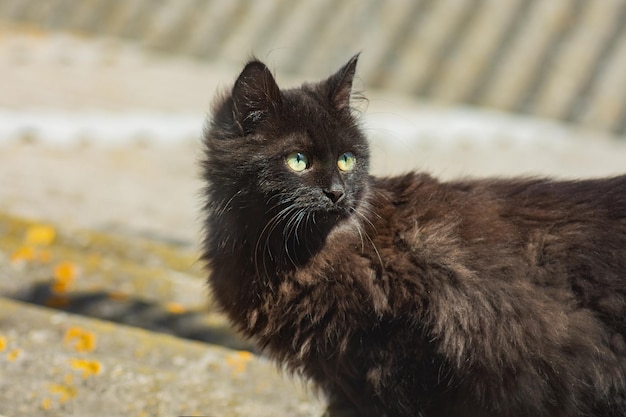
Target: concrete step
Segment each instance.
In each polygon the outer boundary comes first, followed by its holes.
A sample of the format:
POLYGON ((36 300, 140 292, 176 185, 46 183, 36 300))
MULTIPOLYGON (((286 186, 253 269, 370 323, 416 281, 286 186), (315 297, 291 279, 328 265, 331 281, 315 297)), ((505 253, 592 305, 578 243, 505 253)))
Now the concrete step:
POLYGON ((0 297, 0 413, 10 417, 25 416, 101 417, 120 416, 231 416, 235 417, 312 416, 321 414, 322 404, 306 391, 303 383, 280 376, 274 365, 246 351, 238 351, 81 316, 0 297))
POLYGON ((252 352, 252 347, 234 334, 223 315, 215 311, 204 284, 204 275, 195 250, 190 246, 142 239, 135 236, 72 229, 0 214, 0 413, 10 417, 25 415, 58 416, 233 416, 309 416, 322 414, 322 403, 307 392, 304 383, 281 376, 275 366, 252 352))
POLYGON ((211 304, 198 256, 193 248, 133 237, 83 230, 67 230, 51 224, 35 222, 0 214, 0 296, 11 298, 57 309, 193 339, 219 344, 237 349, 253 349, 250 345, 234 334, 223 315, 211 304))

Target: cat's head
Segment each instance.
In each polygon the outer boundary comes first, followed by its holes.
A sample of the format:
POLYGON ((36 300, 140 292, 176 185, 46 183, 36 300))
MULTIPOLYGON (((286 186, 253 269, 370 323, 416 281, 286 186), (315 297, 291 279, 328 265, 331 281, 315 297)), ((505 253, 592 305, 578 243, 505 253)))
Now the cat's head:
MULTIPOLYGON (((205 134, 206 156, 204 164, 204 176, 208 183, 209 211, 223 215, 230 213, 240 217, 242 223, 260 223, 257 228, 272 227, 296 227, 311 228, 315 225, 330 226, 348 217, 357 209, 368 189, 368 170, 369 158, 367 142, 359 128, 357 120, 350 106, 353 80, 358 57, 355 56, 337 72, 324 81, 281 91, 266 65, 257 60, 250 61, 241 72, 230 93, 221 98, 215 105, 211 121, 205 134), (270 221, 284 224, 267 226, 270 221)), ((251 230, 254 224, 246 224, 251 230)))

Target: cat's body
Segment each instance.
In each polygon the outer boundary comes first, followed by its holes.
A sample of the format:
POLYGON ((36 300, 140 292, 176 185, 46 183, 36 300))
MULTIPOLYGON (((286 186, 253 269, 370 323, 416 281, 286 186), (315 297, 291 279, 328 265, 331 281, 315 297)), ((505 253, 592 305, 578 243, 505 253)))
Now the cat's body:
POLYGON ((348 107, 356 58, 323 83, 280 92, 265 65, 252 61, 238 79, 231 94, 219 101, 205 139, 207 150, 203 170, 208 183, 206 258, 211 268, 210 283, 214 296, 240 330, 280 363, 312 379, 334 401, 362 416, 487 417, 537 417, 626 416, 626 176, 609 179, 561 182, 530 179, 506 180, 472 180, 442 183, 423 173, 379 180, 367 174, 367 146, 348 107))

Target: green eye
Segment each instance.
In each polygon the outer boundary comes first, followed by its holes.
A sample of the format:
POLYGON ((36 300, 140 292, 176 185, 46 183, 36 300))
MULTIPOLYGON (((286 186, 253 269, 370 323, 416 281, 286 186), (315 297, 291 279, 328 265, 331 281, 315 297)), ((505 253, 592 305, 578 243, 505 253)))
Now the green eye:
POLYGON ((354 167, 356 162, 356 158, 355 157, 352 153, 348 152, 342 154, 339 158, 337 162, 338 168, 342 171, 351 171, 354 167))
POLYGON ((296 172, 301 172, 308 168, 309 166, 308 158, 303 153, 297 152, 289 154, 286 158, 286 162, 290 169, 296 172))

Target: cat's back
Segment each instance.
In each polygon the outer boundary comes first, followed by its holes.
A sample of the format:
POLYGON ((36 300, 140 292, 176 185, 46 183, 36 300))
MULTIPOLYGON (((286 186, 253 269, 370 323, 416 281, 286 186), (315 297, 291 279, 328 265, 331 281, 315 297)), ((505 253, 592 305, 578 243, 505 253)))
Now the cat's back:
POLYGON ((555 261, 562 264, 575 290, 580 296, 589 286, 582 281, 606 290, 617 289, 626 293, 626 175, 612 178, 571 181, 559 181, 539 180, 502 182, 484 186, 486 190, 492 189, 495 198, 499 203, 499 218, 510 224, 521 246, 530 257, 546 265, 555 261))
MULTIPOLYGON (((439 230, 458 245, 470 250, 493 245, 513 250, 520 250, 534 240, 541 238, 547 243, 559 243, 562 250, 579 251, 584 247, 596 246, 588 255, 595 255, 597 259, 614 258, 621 253, 626 254, 626 175, 604 179, 561 181, 542 179, 496 179, 441 182, 426 174, 409 174, 399 177, 374 179, 373 205, 385 233, 411 233, 415 237, 432 234, 439 230)), ((626 273, 626 263, 624 269, 616 268, 626 273)))
MULTIPOLYGON (((461 390, 471 396, 488 396, 493 409, 516 410, 515 400, 522 404, 541 404, 549 397, 570 408, 570 415, 623 415, 626 373, 626 184, 626 176, 580 181, 556 181, 537 179, 439 181, 425 174, 409 174, 401 177, 373 180, 372 207, 375 233, 374 243, 386 265, 382 274, 387 280, 411 290, 430 338, 447 364, 466 378, 465 364, 471 363, 478 371, 461 390), (489 373, 495 378, 509 379, 511 390, 489 384, 489 373), (583 401, 590 410, 581 412, 576 401, 583 401), (513 398, 513 392, 528 392, 527 397, 513 398), (617 393, 610 399, 603 397, 612 389, 617 393), (508 362, 513 370, 500 366, 508 362), (575 399, 570 403, 564 393, 575 399)), ((405 298, 397 297, 402 310, 408 305, 405 298)), ((520 415, 513 412, 502 411, 501 415, 520 415)), ((534 415, 552 415, 545 411, 534 415)))
POLYGON ((610 178, 566 181, 538 180, 500 181, 492 184, 488 183, 487 187, 491 186, 496 194, 501 197, 512 215, 526 216, 532 218, 534 214, 540 217, 549 215, 566 220, 585 223, 585 219, 591 223, 608 222, 616 222, 610 226, 623 226, 626 219, 626 175, 610 178))
POLYGON ((527 250, 531 259, 536 259, 545 265, 544 270, 550 267, 552 261, 561 272, 567 287, 573 294, 579 307, 592 310, 606 326, 626 337, 626 175, 614 178, 561 182, 544 181, 512 192, 505 211, 526 236, 527 246, 535 250, 527 250))
POLYGON ((426 174, 410 174, 406 176, 374 180, 374 205, 378 210, 378 221, 387 241, 400 242, 405 250, 411 251, 413 259, 424 264, 434 264, 450 270, 470 270, 476 278, 485 280, 530 283, 537 287, 558 288, 564 291, 567 297, 573 294, 581 306, 595 310, 604 320, 626 337, 626 175, 612 178, 570 181, 556 181, 543 179, 475 180, 440 182, 426 174))

